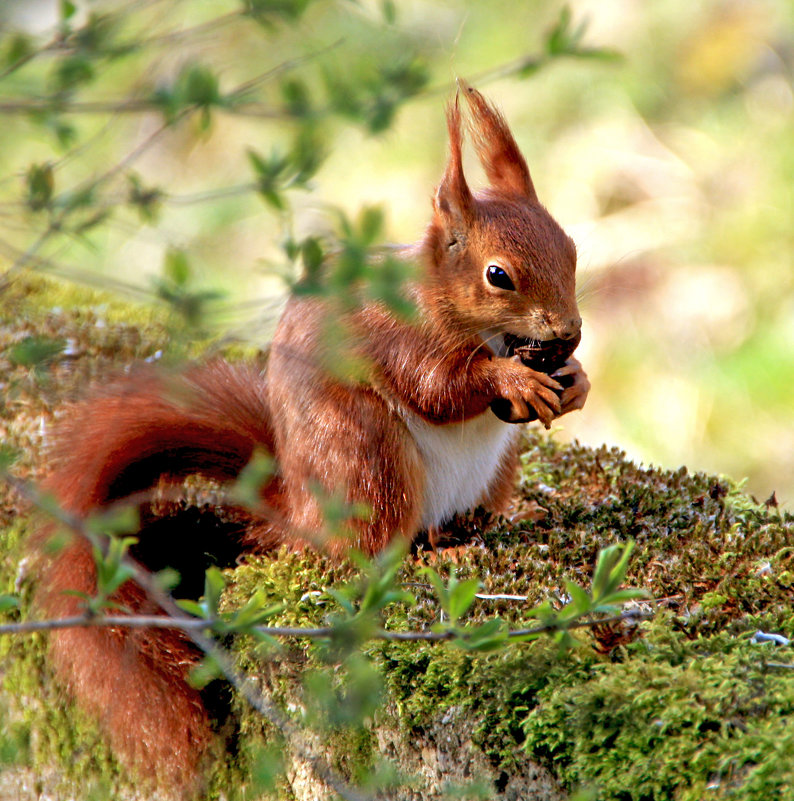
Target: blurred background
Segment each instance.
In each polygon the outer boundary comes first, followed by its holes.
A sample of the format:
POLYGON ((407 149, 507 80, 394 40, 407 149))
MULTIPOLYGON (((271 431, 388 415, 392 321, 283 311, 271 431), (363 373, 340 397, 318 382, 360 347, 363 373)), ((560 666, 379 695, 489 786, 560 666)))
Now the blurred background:
MULTIPOLYGON (((32 269, 115 290, 134 300, 164 299, 164 279, 214 302, 202 305, 202 318, 223 334, 265 344, 289 281, 298 270, 294 242, 333 229, 341 211, 354 220, 364 205, 382 206, 386 218, 380 241, 411 242, 421 236, 446 155, 443 108, 459 75, 478 86, 503 109, 530 166, 539 197, 578 244, 581 305, 585 323, 579 354, 594 385, 585 411, 562 419, 560 437, 618 445, 637 461, 728 474, 763 501, 773 492, 790 509, 794 500, 794 5, 788 0, 634 0, 550 2, 507 0, 337 0, 141 0, 126 3, 7 0, 0 5, 0 266, 11 275, 32 269)), ((468 161, 473 186, 482 179, 475 162, 468 161)))

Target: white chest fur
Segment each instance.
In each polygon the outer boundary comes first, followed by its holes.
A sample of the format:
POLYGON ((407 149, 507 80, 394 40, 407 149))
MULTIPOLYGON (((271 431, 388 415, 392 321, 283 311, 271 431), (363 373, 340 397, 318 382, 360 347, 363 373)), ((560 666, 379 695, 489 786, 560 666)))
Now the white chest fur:
POLYGON ((504 423, 489 411, 464 422, 444 425, 433 425, 415 414, 405 411, 403 416, 423 458, 426 476, 422 521, 422 528, 438 525, 450 519, 457 513, 468 511, 481 502, 496 478, 499 466, 507 450, 511 447, 519 433, 517 426, 504 423))

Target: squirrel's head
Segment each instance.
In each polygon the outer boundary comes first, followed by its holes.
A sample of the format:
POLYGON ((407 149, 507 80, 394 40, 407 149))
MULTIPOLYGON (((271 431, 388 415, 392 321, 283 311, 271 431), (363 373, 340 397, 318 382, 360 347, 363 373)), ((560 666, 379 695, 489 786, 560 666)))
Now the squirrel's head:
POLYGON ((581 322, 575 296, 576 245, 538 201, 528 167, 503 117, 477 91, 460 81, 471 112, 471 132, 490 185, 476 196, 470 191, 463 172, 461 153, 461 115, 457 96, 447 111, 450 157, 434 199, 434 216, 424 243, 429 255, 428 288, 437 301, 443 299, 443 316, 470 334, 480 334, 496 352, 502 351, 503 333, 541 341, 556 338, 571 339, 579 333, 581 322))

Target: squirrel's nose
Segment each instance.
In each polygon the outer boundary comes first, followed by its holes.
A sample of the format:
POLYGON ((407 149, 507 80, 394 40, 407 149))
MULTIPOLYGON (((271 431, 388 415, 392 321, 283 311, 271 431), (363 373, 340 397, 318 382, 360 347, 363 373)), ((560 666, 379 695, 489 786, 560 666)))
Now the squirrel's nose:
POLYGON ((558 338, 565 340, 569 340, 574 338, 579 334, 582 325, 582 321, 580 317, 574 317, 567 321, 567 324, 552 329, 558 338))

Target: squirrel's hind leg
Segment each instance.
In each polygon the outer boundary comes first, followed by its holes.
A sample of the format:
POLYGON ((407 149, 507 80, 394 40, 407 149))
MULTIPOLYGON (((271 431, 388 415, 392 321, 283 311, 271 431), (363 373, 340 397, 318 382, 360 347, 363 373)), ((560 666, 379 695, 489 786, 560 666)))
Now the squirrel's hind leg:
POLYGON ((353 547, 369 554, 380 552, 392 539, 401 537, 409 541, 416 535, 420 522, 424 491, 424 467, 416 446, 401 418, 391 410, 379 395, 367 388, 337 388, 335 402, 324 405, 323 417, 308 415, 297 423, 286 436, 297 442, 312 442, 313 448, 305 450, 290 449, 288 439, 282 447, 280 464, 287 492, 290 520, 295 534, 332 553, 341 554, 353 547), (340 500, 349 505, 340 527, 332 519, 331 509, 337 508, 340 500), (320 431, 303 421, 323 419, 320 431))

